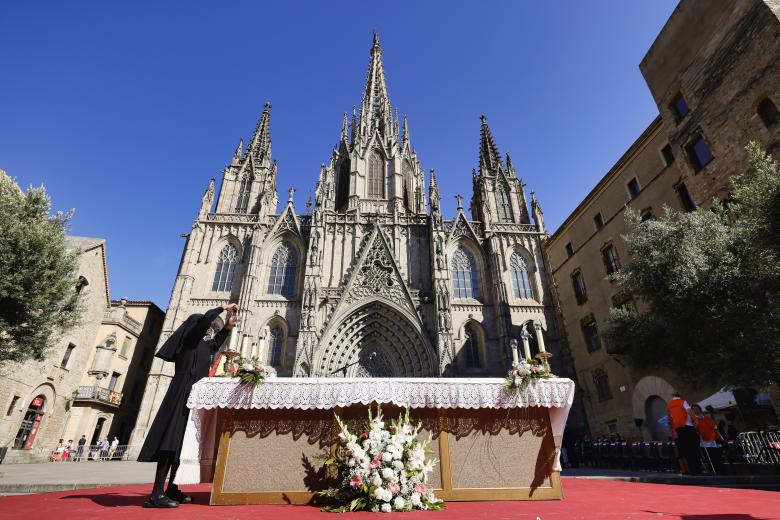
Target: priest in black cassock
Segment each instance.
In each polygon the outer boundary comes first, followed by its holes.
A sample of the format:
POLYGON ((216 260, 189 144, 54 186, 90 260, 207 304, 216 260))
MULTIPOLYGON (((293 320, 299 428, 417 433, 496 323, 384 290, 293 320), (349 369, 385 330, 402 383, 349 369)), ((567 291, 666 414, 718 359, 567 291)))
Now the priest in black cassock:
POLYGON ((138 457, 139 462, 157 462, 154 486, 150 497, 144 507, 166 508, 178 507, 179 503, 190 503, 192 499, 180 491, 174 482, 175 476, 180 463, 180 456, 185 432, 189 416, 189 410, 186 405, 193 384, 207 375, 213 358, 228 335, 236 321, 237 304, 233 303, 207 311, 205 314, 194 314, 188 317, 165 342, 155 356, 175 364, 175 374, 165 395, 138 457), (212 326, 223 311, 228 311, 227 323, 215 334, 212 326), (170 472, 167 489, 163 492, 165 481, 170 472))

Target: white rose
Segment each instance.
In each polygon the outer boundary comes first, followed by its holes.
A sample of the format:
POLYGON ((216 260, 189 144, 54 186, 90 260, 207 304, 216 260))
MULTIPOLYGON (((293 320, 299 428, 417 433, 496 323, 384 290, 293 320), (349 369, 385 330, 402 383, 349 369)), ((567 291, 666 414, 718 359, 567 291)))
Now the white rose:
POLYGON ((391 505, 389 503, 385 503, 381 505, 381 512, 388 513, 392 511, 391 505))
POLYGON ((382 470, 382 477, 386 479, 390 479, 394 477, 395 473, 394 472, 391 468, 385 468, 383 469, 382 470))
POLYGON ((402 510, 404 508, 405 504, 404 500, 401 496, 397 496, 393 502, 394 507, 398 510, 402 510))
POLYGON ((394 469, 398 470, 399 471, 403 469, 404 467, 404 465, 402 461, 400 460, 394 460, 392 464, 394 469))
POLYGON ((250 372, 254 370, 254 365, 251 363, 245 363, 242 365, 242 369, 246 371, 250 371, 250 372))
POLYGON ((379 486, 382 484, 382 480, 378 473, 373 472, 373 474, 371 478, 371 484, 375 486, 379 486))
POLYGON ((417 507, 421 506, 422 503, 420 494, 415 492, 411 494, 410 498, 410 502, 413 506, 417 507))

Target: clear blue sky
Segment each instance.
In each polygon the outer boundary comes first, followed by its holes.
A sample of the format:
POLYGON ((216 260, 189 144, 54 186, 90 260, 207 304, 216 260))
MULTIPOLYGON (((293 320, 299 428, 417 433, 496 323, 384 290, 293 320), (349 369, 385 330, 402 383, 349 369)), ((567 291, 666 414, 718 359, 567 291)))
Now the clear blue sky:
POLYGON ((480 114, 485 113, 502 154, 509 150, 519 174, 540 199, 548 227, 554 231, 658 113, 637 66, 676 5, 676 1, 436 2, 410 2, 60 2, 3 2, 0 8, 0 165, 23 186, 45 184, 57 209, 76 208, 71 233, 106 238, 112 298, 150 299, 166 308, 184 241, 178 235, 189 230, 209 178, 220 174, 241 136, 249 139, 265 101, 272 102, 273 155, 279 162, 278 186, 283 200, 290 185, 297 186, 296 204, 300 211, 313 188, 320 164, 328 159, 339 134, 343 112, 360 103, 374 27, 380 32, 391 103, 409 117, 411 139, 425 170, 435 168, 441 182, 446 216, 453 214, 456 192, 470 197, 470 172, 477 164, 480 114))

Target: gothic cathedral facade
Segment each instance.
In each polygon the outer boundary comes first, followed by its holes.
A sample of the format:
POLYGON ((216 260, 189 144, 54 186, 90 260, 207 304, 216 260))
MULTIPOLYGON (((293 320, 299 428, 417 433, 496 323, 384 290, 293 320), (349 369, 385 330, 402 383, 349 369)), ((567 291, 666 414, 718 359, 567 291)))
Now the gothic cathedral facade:
MULTIPOLYGON (((473 189, 469 219, 460 197, 452 220, 442 216, 440 190, 433 169, 427 181, 411 141, 407 119, 394 115, 388 95, 379 42, 375 34, 362 104, 349 119, 345 113, 339 140, 327 164, 321 165, 313 202, 302 215, 295 211, 292 192, 278 212, 277 164, 272 158, 269 103, 265 107, 253 136, 246 147, 240 142, 223 174, 219 194, 212 178, 186 243, 167 312, 160 344, 191 314, 236 300, 241 308, 240 346, 243 354, 257 356, 277 369, 280 376, 361 377, 505 376, 515 355, 522 355, 526 344, 534 354, 541 342, 555 355, 559 341, 548 266, 542 245, 547 236, 540 205, 532 192, 530 204, 508 154, 502 160, 484 115, 481 119, 478 168, 472 169, 473 189)), ((135 432, 144 434, 166 389, 174 368, 155 358, 135 432)))

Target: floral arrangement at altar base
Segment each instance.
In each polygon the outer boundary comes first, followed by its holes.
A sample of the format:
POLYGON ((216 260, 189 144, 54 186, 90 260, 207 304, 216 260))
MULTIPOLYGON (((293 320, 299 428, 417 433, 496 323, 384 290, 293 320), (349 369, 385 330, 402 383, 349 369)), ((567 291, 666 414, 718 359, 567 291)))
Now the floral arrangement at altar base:
POLYGON ((264 364, 256 357, 246 358, 242 357, 227 363, 225 367, 225 375, 228 377, 239 377, 241 383, 254 387, 262 383, 265 379, 277 376, 276 370, 272 367, 264 364))
POLYGON ((513 363, 505 381, 505 388, 507 392, 512 392, 517 390, 528 383, 533 379, 547 379, 555 376, 550 371, 547 360, 550 356, 545 353, 539 353, 537 357, 529 360, 525 359, 513 363))
POLYGON ((340 431, 339 435, 340 445, 334 456, 324 463, 335 470, 337 480, 335 486, 319 493, 326 503, 322 510, 329 512, 365 511, 382 512, 421 510, 444 510, 444 501, 436 498, 426 479, 438 462, 434 459, 426 459, 426 448, 432 439, 420 440, 418 436, 421 424, 412 425, 409 415, 409 409, 397 419, 386 425, 380 407, 374 417, 369 407, 367 428, 358 435, 351 433, 346 425, 336 416, 340 431))

